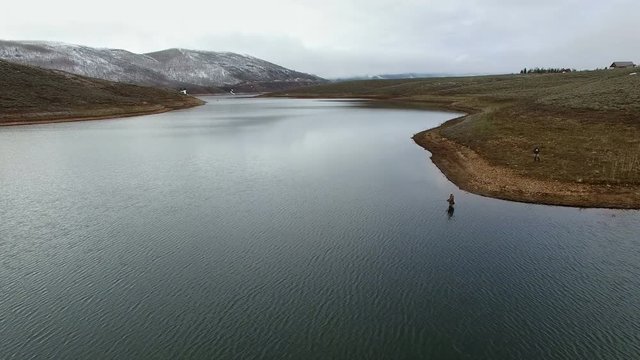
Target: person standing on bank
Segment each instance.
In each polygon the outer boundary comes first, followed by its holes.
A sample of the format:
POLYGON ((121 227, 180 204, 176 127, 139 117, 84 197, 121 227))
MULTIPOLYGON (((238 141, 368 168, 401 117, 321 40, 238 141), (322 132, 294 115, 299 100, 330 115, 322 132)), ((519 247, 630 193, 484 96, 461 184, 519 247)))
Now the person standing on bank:
POLYGON ((540 157, 539 156, 540 150, 538 146, 536 146, 533 151, 534 155, 534 162, 536 161, 540 161, 540 157))

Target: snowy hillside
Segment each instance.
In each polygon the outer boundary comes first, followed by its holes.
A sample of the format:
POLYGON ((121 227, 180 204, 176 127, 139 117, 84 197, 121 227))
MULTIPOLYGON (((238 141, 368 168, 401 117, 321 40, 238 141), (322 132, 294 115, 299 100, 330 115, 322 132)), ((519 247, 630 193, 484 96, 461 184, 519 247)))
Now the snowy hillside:
POLYGON ((145 54, 136 54, 125 50, 92 48, 84 46, 52 42, 26 41, 0 41, 0 59, 23 64, 64 71, 86 76, 114 81, 155 86, 194 88, 198 92, 237 85, 243 88, 253 88, 252 84, 260 84, 259 89, 268 89, 270 84, 275 88, 282 88, 284 83, 291 87, 315 84, 324 80, 318 77, 290 70, 254 57, 225 52, 214 52, 179 49, 171 49, 145 54))
POLYGON ((160 72, 161 64, 155 59, 122 50, 98 49, 84 46, 47 42, 18 42, 0 41, 0 58, 5 60, 22 64, 60 70, 85 76, 121 82, 141 84, 170 86, 171 82, 160 72))
POLYGON ((215 52, 178 49, 170 49, 162 51, 145 54, 162 64, 164 73, 171 79, 205 86, 216 85, 231 85, 245 82, 260 81, 317 81, 322 79, 315 76, 294 71, 254 57, 227 52, 215 52))

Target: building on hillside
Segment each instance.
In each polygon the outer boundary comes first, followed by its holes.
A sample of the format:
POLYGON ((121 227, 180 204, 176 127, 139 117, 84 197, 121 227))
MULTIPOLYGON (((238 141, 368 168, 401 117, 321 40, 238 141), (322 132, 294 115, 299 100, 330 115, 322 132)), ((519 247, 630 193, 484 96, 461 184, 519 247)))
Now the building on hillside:
POLYGON ((618 62, 613 62, 610 67, 611 68, 629 68, 637 66, 632 62, 630 61, 616 61, 618 62))

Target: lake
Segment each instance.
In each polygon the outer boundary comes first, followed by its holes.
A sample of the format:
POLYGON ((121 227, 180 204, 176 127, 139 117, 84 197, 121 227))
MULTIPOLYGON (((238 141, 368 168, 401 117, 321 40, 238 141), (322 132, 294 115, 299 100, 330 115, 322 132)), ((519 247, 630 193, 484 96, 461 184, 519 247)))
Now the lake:
POLYGON ((588 210, 517 203, 486 198, 460 191, 431 163, 428 153, 411 141, 411 135, 457 116, 452 113, 365 107, 358 101, 343 101, 206 97, 207 106, 138 118, 0 128, 0 359, 56 358, 255 359, 627 359, 640 358, 640 211, 588 210), (448 214, 446 200, 451 192, 456 196, 455 214, 448 214))

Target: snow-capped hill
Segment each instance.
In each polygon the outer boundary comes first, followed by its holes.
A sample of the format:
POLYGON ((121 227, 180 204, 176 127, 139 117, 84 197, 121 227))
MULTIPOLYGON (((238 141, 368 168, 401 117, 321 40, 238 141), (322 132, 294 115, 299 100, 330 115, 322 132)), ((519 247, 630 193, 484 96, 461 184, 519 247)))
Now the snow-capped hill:
POLYGON ((85 76, 121 82, 161 86, 171 86, 171 81, 158 71, 161 66, 155 59, 142 55, 135 54, 124 50, 100 49, 83 46, 53 42, 30 41, 26 42, 0 41, 0 58, 5 60, 23 64, 64 71, 85 76))
POLYGON ((314 84, 325 80, 315 76, 294 71, 251 56, 225 52, 216 52, 181 49, 171 49, 145 54, 138 54, 119 49, 95 48, 85 46, 55 42, 33 41, 0 41, 0 59, 23 64, 64 71, 85 76, 114 81, 145 85, 171 87, 185 87, 195 91, 216 91, 216 89, 236 86, 248 90, 264 91, 273 88, 291 87, 314 84))
POLYGON ((245 82, 284 81, 319 81, 323 80, 315 76, 294 71, 254 57, 228 52, 217 52, 180 49, 170 49, 146 54, 163 64, 166 75, 173 80, 187 82, 205 86, 213 86, 232 85, 245 82))

